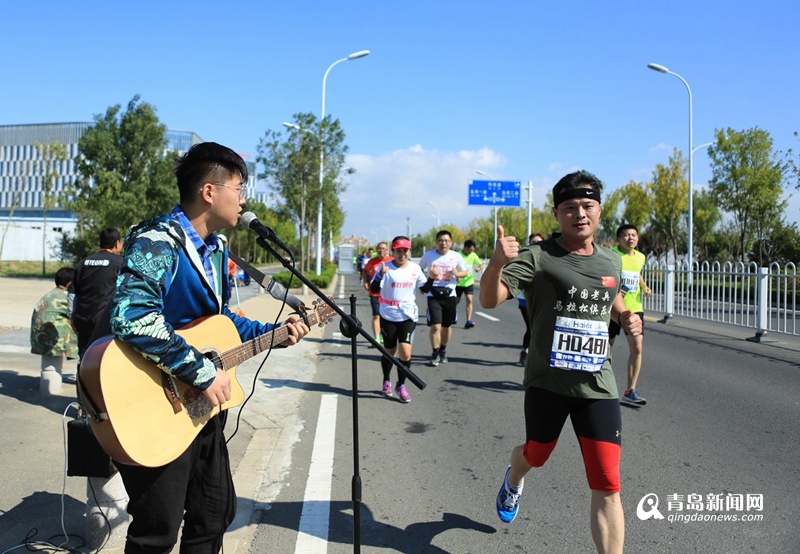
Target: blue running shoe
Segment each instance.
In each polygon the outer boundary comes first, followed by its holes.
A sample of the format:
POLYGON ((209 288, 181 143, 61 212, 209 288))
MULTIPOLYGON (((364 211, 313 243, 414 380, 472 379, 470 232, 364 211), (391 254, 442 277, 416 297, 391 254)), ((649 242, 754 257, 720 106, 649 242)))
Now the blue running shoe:
POLYGON ((624 392, 623 397, 623 401, 639 405, 646 405, 646 399, 642 397, 635 389, 629 389, 624 392))
POLYGON ((507 470, 496 501, 496 506, 498 515, 503 522, 508 523, 512 522, 515 518, 518 512, 521 493, 512 493, 507 489, 506 485, 510 471, 510 465, 507 470))

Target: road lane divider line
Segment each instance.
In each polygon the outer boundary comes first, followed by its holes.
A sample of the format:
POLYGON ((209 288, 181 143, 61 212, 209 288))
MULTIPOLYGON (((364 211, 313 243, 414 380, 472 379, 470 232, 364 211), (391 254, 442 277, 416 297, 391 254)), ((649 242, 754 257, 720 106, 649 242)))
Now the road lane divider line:
POLYGON ((480 311, 475 311, 475 315, 477 315, 494 322, 500 321, 500 319, 480 311))
POLYGON ((329 525, 336 424, 337 395, 326 394, 321 396, 319 413, 304 499, 299 525, 295 554, 324 554, 327 550, 329 531, 329 525))

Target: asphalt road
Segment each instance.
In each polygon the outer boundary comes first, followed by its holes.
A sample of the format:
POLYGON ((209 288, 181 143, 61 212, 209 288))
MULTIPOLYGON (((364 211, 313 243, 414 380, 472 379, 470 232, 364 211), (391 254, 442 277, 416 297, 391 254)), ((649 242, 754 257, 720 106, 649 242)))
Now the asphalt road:
MULTIPOLYGON (((309 542, 332 553, 354 552, 353 481, 356 474, 362 482, 358 539, 362 552, 446 553, 509 552, 573 553, 594 551, 588 525, 589 493, 578 446, 568 422, 547 466, 529 474, 518 519, 510 525, 499 522, 493 504, 512 447, 524 439, 522 368, 515 365, 523 328, 515 302, 508 302, 490 314, 496 322, 477 314, 475 329, 456 328, 448 350, 450 362, 433 369, 425 364, 430 352, 427 327, 417 327, 412 368, 428 385, 422 392, 410 386, 411 404, 379 396, 381 377, 378 352, 361 339, 358 343, 358 459, 354 461, 351 345, 332 325, 328 328, 313 382, 290 384, 308 390, 299 409, 304 428, 295 447, 283 487, 277 497, 254 516, 259 522, 251 552, 294 552, 309 542), (308 474, 317 475, 321 433, 332 442, 334 455, 328 473, 331 490, 327 498, 309 497, 308 474), (335 407, 335 441, 327 423, 331 399, 335 407)), ((691 329, 647 321, 644 366, 639 389, 649 399, 646 408, 623 408, 622 496, 626 518, 626 551, 631 552, 800 552, 798 462, 798 369, 800 354, 691 329), (637 508, 649 493, 657 496, 663 520, 637 518, 637 508)), ((354 276, 346 276, 339 303, 349 307, 348 296, 356 293, 358 317, 369 330, 369 305, 354 276)), ((625 342, 620 340, 614 349, 618 386, 624 387, 625 342)))
MULTIPOLYGON (((230 444, 241 511, 226 538, 225 552, 355 552, 352 483, 356 474, 362 481, 358 538, 362 552, 447 553, 495 552, 558 553, 593 552, 588 525, 588 490, 577 443, 568 423, 548 465, 529 474, 518 519, 510 525, 499 522, 493 504, 512 447, 523 440, 522 369, 515 365, 523 328, 515 303, 509 302, 485 316, 477 315, 475 329, 456 328, 448 351, 450 363, 433 368, 426 365, 430 350, 426 326, 418 327, 412 368, 428 385, 422 392, 410 387, 412 402, 406 405, 380 396, 381 375, 377 350, 358 340, 358 434, 353 431, 351 346, 333 323, 294 348, 278 351, 259 375, 259 356, 239 366, 238 377, 259 391, 243 411, 242 427, 230 444), (354 459, 354 436, 358 437, 359 455, 354 459)), ((623 408, 622 496, 626 517, 627 552, 800 552, 798 443, 800 347, 755 344, 741 339, 751 331, 718 325, 710 330, 701 323, 665 325, 647 321, 644 364, 640 387, 649 404, 641 409, 623 408), (649 493, 657 496, 663 520, 637 518, 637 507, 649 493), (685 517, 724 519, 720 521, 681 521, 685 517)), ((18 544, 32 527, 38 529, 37 541, 59 534, 62 501, 69 533, 81 534, 86 492, 85 478, 66 478, 66 498, 62 498, 62 413, 74 394, 68 385, 63 395, 44 399, 37 393, 38 363, 26 350, 27 330, 21 327, 29 317, 31 304, 51 286, 41 282, 42 291, 16 291, 6 301, 1 334, 0 404, 7 423, 0 430, 0 461, 4 470, 0 512, 0 541, 5 549, 18 544)), ((354 276, 342 277, 333 297, 349 311, 348 295, 356 294, 359 319, 370 329, 369 302, 354 276)), ((239 289, 245 312, 256 317, 273 302, 259 302, 255 285, 239 289)), ((619 386, 624 386, 625 343, 619 341, 614 351, 619 386)))

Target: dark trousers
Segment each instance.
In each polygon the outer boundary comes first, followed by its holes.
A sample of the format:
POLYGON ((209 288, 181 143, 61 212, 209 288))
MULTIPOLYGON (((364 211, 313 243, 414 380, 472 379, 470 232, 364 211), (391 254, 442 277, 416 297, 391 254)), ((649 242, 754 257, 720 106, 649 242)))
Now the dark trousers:
POLYGON ((125 554, 152 553, 169 553, 177 541, 180 525, 184 524, 180 550, 181 554, 215 554, 220 551, 224 532, 234 519, 236 510, 236 496, 232 479, 228 452, 223 431, 226 411, 209 421, 185 452, 174 461, 162 467, 154 468, 117 464, 129 497, 128 512, 133 518, 128 530, 125 554))

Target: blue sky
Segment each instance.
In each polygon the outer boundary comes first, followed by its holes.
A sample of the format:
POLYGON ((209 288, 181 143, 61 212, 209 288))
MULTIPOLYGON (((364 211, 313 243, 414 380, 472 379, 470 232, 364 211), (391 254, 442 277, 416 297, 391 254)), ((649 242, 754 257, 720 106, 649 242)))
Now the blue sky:
MULTIPOLYGON (((323 75, 330 64, 358 50, 370 49, 371 56, 337 65, 327 79, 326 112, 342 122, 350 149, 348 164, 357 169, 342 200, 347 215, 343 233, 382 239, 405 232, 408 217, 412 234, 435 226, 436 203, 442 221, 464 226, 474 218, 489 216, 489 208, 467 205, 467 185, 480 169, 495 178, 534 183, 534 206, 542 206, 546 191, 566 172, 580 167, 596 173, 611 191, 631 180, 648 181, 656 164, 666 162, 674 147, 688 150, 688 94, 680 79, 646 69, 649 62, 663 64, 689 81, 694 97, 694 145, 711 141, 715 129, 729 127, 739 131, 757 126, 771 133, 777 150, 800 149, 797 93, 800 89, 796 24, 800 17, 800 5, 794 0, 560 2, 406 1, 182 2, 5 2, 0 20, 0 71, 0 124, 89 121, 115 103, 125 106, 135 94, 155 106, 162 122, 174 129, 188 130, 254 157, 259 138, 299 112, 320 113, 323 75)), ((694 182, 702 187, 711 176, 704 148, 695 154, 694 182)), ((789 218, 798 220, 800 201, 791 198, 789 218)))

